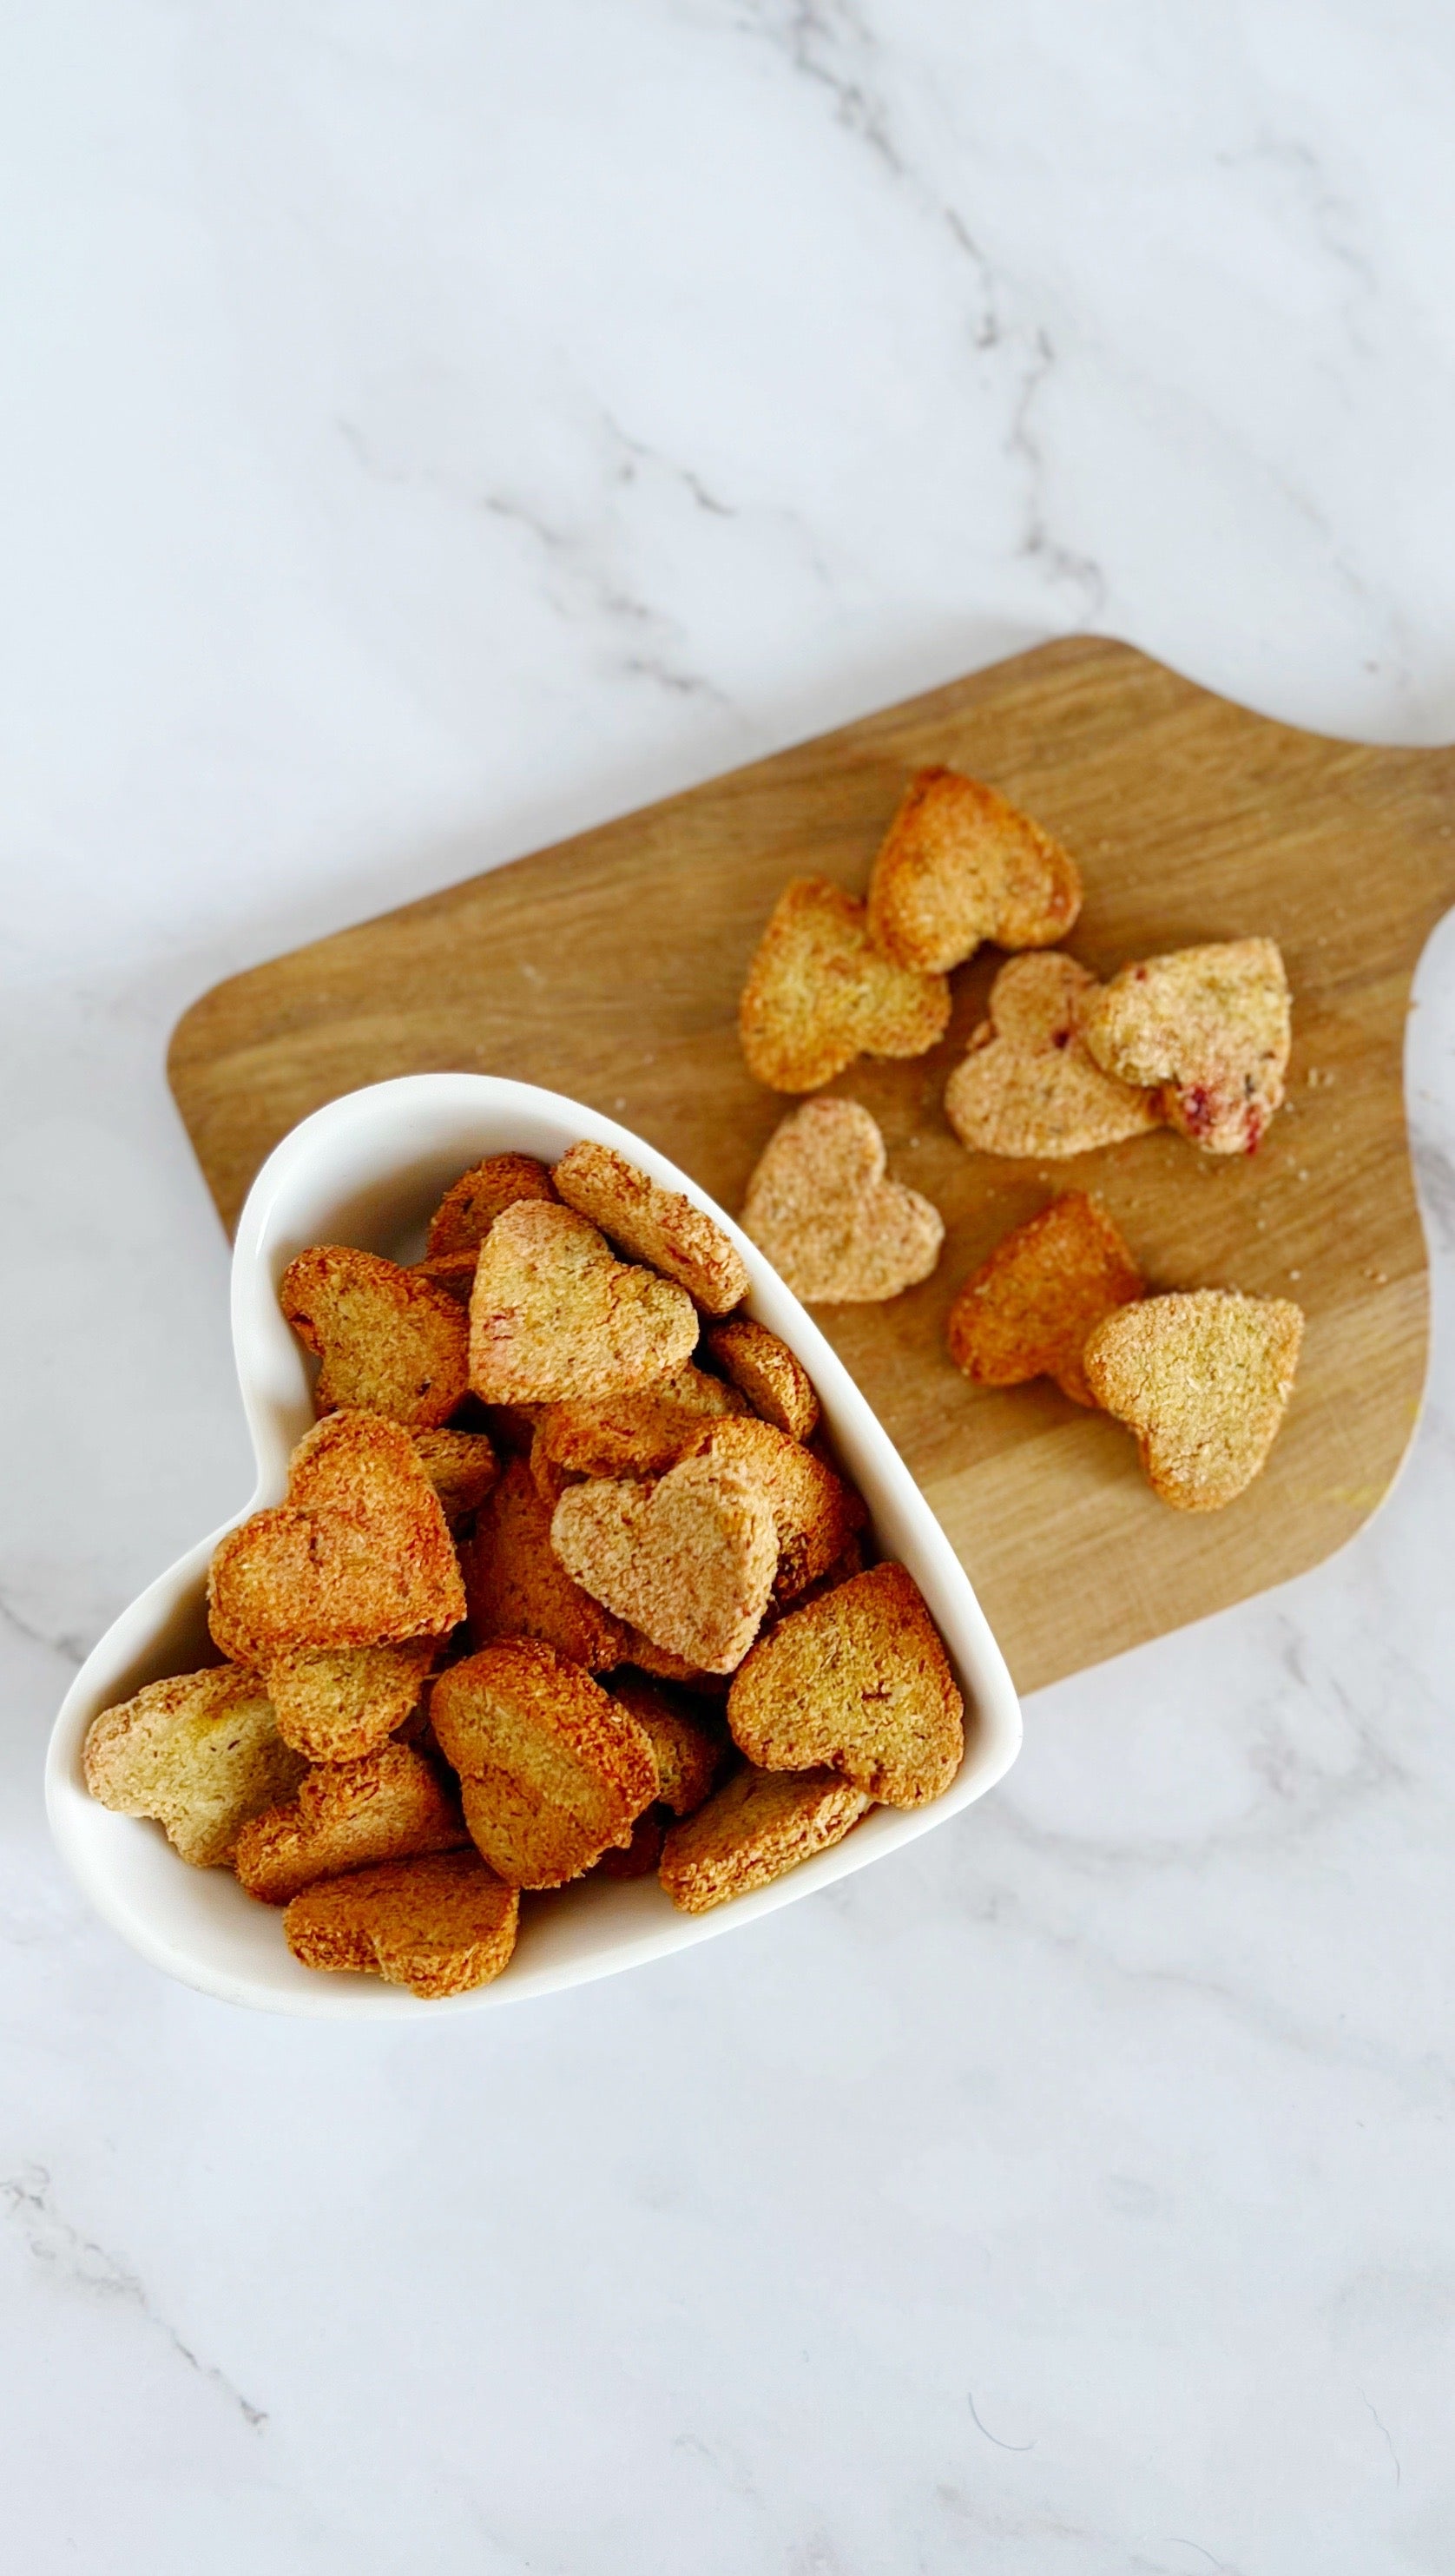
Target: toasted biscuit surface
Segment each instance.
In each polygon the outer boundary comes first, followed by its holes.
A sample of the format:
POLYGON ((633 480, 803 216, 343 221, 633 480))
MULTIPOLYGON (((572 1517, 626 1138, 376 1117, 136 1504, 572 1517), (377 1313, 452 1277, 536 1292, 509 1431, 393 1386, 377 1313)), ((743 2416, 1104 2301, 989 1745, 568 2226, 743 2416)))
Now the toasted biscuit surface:
POLYGON ((779 1556, 773 1583, 773 1600, 780 1605, 790 1600, 827 1570, 868 1517, 860 1495, 816 1454, 771 1425, 747 1416, 711 1425, 699 1433, 691 1452, 737 1469, 766 1493, 774 1516, 779 1556))
POLYGON ((447 1191, 431 1219, 427 1239, 427 1256, 436 1257, 475 1253, 504 1209, 523 1200, 552 1201, 556 1194, 548 1167, 534 1157, 509 1152, 489 1157, 469 1170, 447 1191))
POLYGON ((911 780, 875 861, 868 897, 868 929, 883 954, 903 966, 943 973, 967 959, 987 939, 1014 950, 1050 946, 1066 935, 1081 908, 1081 881, 1074 860, 1041 827, 987 785, 942 766, 922 770, 911 780))
POLYGON ((803 1773, 770 1772, 748 1765, 736 1772, 703 1807, 668 1830, 659 1871, 662 1886, 679 1910, 697 1914, 775 1881, 807 1859, 841 1841, 872 1803, 867 1794, 831 1771, 816 1768, 803 1773))
POLYGON ((1100 992, 1088 970, 1060 952, 1014 957, 998 972, 989 997, 989 1018, 974 1031, 967 1054, 946 1085, 945 1108, 951 1126, 966 1148, 1009 1157, 1064 1158, 1121 1141, 1163 1123, 1158 1093, 1132 1087, 1109 1074, 1092 1058, 1077 1029, 1080 998, 1100 992))
POLYGON ((512 1955, 518 1930, 519 1892, 506 1886, 472 1848, 412 1859, 389 1861, 311 1886, 290 1901, 282 1919, 289 1947, 304 1966, 326 1971, 376 1974, 429 2000, 470 1991, 500 1975, 512 1955))
POLYGON ((584 1141, 572 1147, 555 1167, 553 1177, 559 1198, 597 1226, 615 1245, 686 1289, 698 1306, 709 1315, 725 1315, 748 1294, 749 1280, 741 1255, 721 1228, 684 1195, 661 1187, 611 1148, 584 1141))
POLYGON ((304 1762, 279 1736, 272 1706, 255 1676, 228 1664, 151 1683, 129 1700, 98 1713, 87 1733, 83 1759, 87 1791, 108 1809, 157 1821, 182 1858, 196 1867, 211 1867, 230 1862, 240 1830, 249 1818, 291 1794, 304 1773, 304 1762))
POLYGON ((1244 1296, 1232 1291, 1201 1290, 1143 1300, 1108 1317, 1088 1339, 1083 1361, 1096 1401, 1135 1431, 1144 1468, 1155 1491, 1172 1506, 1193 1511, 1219 1508, 1235 1499, 1260 1472, 1282 1420, 1294 1381, 1305 1318, 1291 1301, 1244 1296))
POLYGON ((945 1227, 937 1209, 919 1193, 887 1178, 884 1141, 870 1113, 854 1102, 836 1099, 807 1103, 784 1119, 764 1150, 750 1179, 742 1223, 794 1292, 807 1302, 882 1302, 930 1275, 938 1259, 945 1227))
POLYGON ((436 1639, 428 1636, 403 1642, 341 1649, 301 1648, 271 1660, 263 1674, 282 1738, 312 1763, 358 1760, 382 1744, 416 1709, 436 1650, 436 1639))
POLYGON ((468 1310, 478 1258, 478 1246, 465 1250, 427 1257, 411 1266, 411 1275, 422 1279, 450 1296, 456 1302, 468 1310))
POLYGON ((769 1770, 802 1771, 825 1763, 877 1800, 905 1808, 936 1798, 950 1785, 963 1755, 963 1703, 936 1630, 916 1584, 903 1565, 886 1561, 790 1614, 760 1641, 734 1679, 728 1705, 730 1731, 749 1760, 769 1770))
POLYGON ((352 1247, 318 1246, 299 1255, 286 1269, 278 1291, 282 1311, 307 1348, 321 1358, 313 1399, 320 1415, 341 1408, 359 1408, 416 1429, 443 1423, 467 1390, 467 1333, 459 1302, 417 1272, 352 1247))
POLYGON ((798 1440, 807 1440, 817 1426, 820 1403, 807 1372, 787 1344, 765 1327, 748 1318, 737 1318, 710 1328, 705 1338, 711 1355, 759 1416, 798 1440))
POLYGON ((737 1389, 687 1363, 643 1392, 590 1404, 565 1404, 544 1409, 531 1449, 532 1470, 541 1492, 553 1506, 567 1482, 583 1477, 656 1476, 666 1471, 695 1439, 704 1421, 746 1411, 746 1402, 737 1389))
POLYGON ((1103 988, 1077 996, 1077 1022, 1086 1047, 1101 1067, 1125 1080, 1159 1085, 1165 1117, 1188 1139, 1213 1154, 1252 1153, 1282 1101, 1291 1039, 1290 1000, 1281 954, 1273 941, 1257 938, 1192 948, 1124 967, 1103 988))
POLYGON ((645 1636, 641 1631, 628 1625, 624 1628, 625 1650, 621 1660, 624 1665, 651 1678, 663 1680, 711 1702, 725 1703, 730 1676, 722 1673, 710 1673, 645 1636))
POLYGON ((522 1201, 505 1210, 493 1226, 479 1256, 470 1310, 470 1384, 486 1404, 586 1401, 637 1391, 667 1375, 688 1359, 699 1335, 696 1310, 684 1289, 639 1266, 618 1262, 595 1225, 565 1206, 522 1201))
POLYGON ((235 1873, 248 1894, 261 1902, 284 1905, 305 1886, 373 1863, 459 1848, 468 1840, 455 1796, 428 1759, 407 1744, 389 1743, 359 1761, 317 1766, 306 1772, 293 1799, 255 1816, 239 1831, 234 1856, 235 1873))
POLYGON ((657 1683, 625 1675, 613 1680, 610 1695, 636 1719, 650 1743, 657 1773, 656 1800, 679 1818, 691 1813, 706 1800, 732 1753, 720 1730, 715 1732, 698 1709, 657 1683))
POLYGON ((325 1418, 298 1446, 290 1463, 288 1503, 253 1515, 219 1542, 209 1573, 209 1620, 215 1640, 232 1659, 259 1670, 279 1655, 303 1647, 350 1647, 447 1634, 464 1614, 464 1588, 443 1511, 408 1432, 378 1416, 350 1411, 325 1418))
POLYGON ((443 1508, 448 1525, 454 1530, 475 1511, 495 1482, 500 1471, 493 1447, 487 1435, 443 1427, 415 1435, 415 1449, 443 1508))
POLYGON ((920 1056, 939 1041, 949 1021, 950 995, 946 980, 891 963, 870 940, 865 904, 822 877, 792 881, 779 899, 757 949, 741 999, 739 1019, 742 1048, 752 1075, 769 1088, 790 1092, 817 1090, 862 1053, 891 1058, 920 1056))
POLYGON ((501 1640, 441 1674, 432 1694, 432 1722, 446 1758, 461 1775, 465 1818, 478 1849, 504 1880, 517 1887, 544 1888, 562 1885, 589 1867, 609 1845, 626 1846, 633 1823, 657 1795, 657 1770, 650 1743, 631 1711, 608 1696, 584 1670, 539 1641, 501 1640))
POLYGON ((1009 1387, 1044 1374, 1053 1377, 1072 1401, 1089 1406, 1095 1402, 1083 1368, 1083 1351, 1091 1331, 1109 1314, 1145 1293, 1137 1265, 1115 1225, 1084 1192, 1067 1192, 1034 1217, 1007 1233, 965 1282, 947 1318, 950 1357, 970 1381, 990 1387, 1009 1387))
POLYGON ((770 1595, 779 1550, 772 1504, 758 1483, 712 1458, 691 1457, 679 1463, 650 1488, 624 1481, 595 1480, 569 1487, 556 1506, 551 1525, 552 1546, 569 1573, 615 1614, 689 1662, 710 1671, 731 1671, 749 1649, 770 1595))
POLYGON ((527 1462, 513 1458, 479 1512, 474 1533, 461 1551, 471 1634, 477 1649, 503 1636, 536 1638, 590 1671, 608 1670, 627 1659, 630 1642, 624 1625, 570 1577, 551 1546, 551 1510, 542 1499, 527 1462))

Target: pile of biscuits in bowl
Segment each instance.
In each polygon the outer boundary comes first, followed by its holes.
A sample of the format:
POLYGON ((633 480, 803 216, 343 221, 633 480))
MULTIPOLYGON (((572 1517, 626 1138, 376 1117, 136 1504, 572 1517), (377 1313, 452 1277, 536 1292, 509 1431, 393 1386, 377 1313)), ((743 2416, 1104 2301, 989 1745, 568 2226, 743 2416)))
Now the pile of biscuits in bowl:
POLYGON ((435 1209, 423 1259, 407 1265, 337 1242, 300 1252, 278 1284, 282 1312, 316 1362, 315 1424, 292 1453, 285 1500, 226 1532, 210 1561, 207 1620, 222 1662, 157 1681, 94 1717, 83 1750, 86 1788, 107 1807, 156 1822, 185 1863, 232 1870, 247 1896, 280 1910, 286 1945, 309 1968, 374 1973, 430 1998, 483 1986, 510 1963, 522 1907, 581 1881, 656 1874, 675 1907, 696 1915, 764 1886, 844 1838, 873 1805, 920 1808, 949 1788, 964 1754, 963 1702, 936 1626, 907 1567, 877 1558, 866 1506, 827 1446, 814 1387, 794 1351, 742 1309, 750 1282, 736 1243, 705 1212, 604 1145, 578 1142, 555 1163, 498 1153, 464 1173, 435 1209))

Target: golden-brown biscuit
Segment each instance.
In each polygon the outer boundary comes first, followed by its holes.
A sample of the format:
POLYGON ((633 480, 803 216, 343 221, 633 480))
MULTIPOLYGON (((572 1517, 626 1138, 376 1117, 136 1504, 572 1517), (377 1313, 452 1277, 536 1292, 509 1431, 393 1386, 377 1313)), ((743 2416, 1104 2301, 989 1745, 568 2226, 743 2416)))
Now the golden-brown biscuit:
POLYGON ((674 1905, 687 1913, 700 1913, 778 1880, 804 1861, 841 1841, 873 1802, 865 1792, 826 1768, 801 1773, 771 1772, 748 1765, 738 1770, 696 1814, 674 1825, 666 1835, 659 1872, 661 1883, 674 1905))
POLYGON ((752 1763, 771 1770, 801 1771, 826 1764, 877 1800, 898 1807, 913 1807, 940 1796, 955 1776, 963 1753, 963 1703, 939 1637, 916 1584, 903 1565, 886 1561, 785 1617, 753 1650, 735 1677, 727 1707, 733 1738, 752 1763))
POLYGON ((1260 1472, 1282 1420, 1294 1381, 1304 1322, 1302 1310, 1290 1301, 1246 1296, 1231 1291, 1203 1290, 1144 1299, 1108 1317, 1089 1338, 1083 1358, 1095 1400, 1134 1431, 1147 1478, 1164 1502, 1185 1510, 1217 1509, 1234 1500, 1260 1472))
POLYGON ((650 1743, 631 1711, 614 1701, 582 1668, 539 1641, 506 1638, 447 1670, 434 1686, 431 1705, 434 1729, 447 1759, 461 1775, 464 1814, 477 1848, 503 1879, 517 1887, 554 1888, 581 1874, 611 1845, 626 1847, 633 1823, 657 1795, 657 1770, 650 1743))
POLYGON ((761 1324, 745 1317, 709 1327, 706 1337, 709 1352, 758 1415, 797 1440, 807 1441, 819 1420, 819 1401, 807 1372, 787 1344, 761 1324))
POLYGON ((633 1880, 653 1875, 658 1867, 665 1837, 667 1814, 660 1805, 654 1805, 637 1818, 625 1847, 609 1847, 592 1866, 592 1875, 604 1879, 633 1880))
POLYGON ((1034 1217, 1007 1233, 964 1283, 947 1319, 949 1356, 971 1382, 1000 1389, 1048 1374, 1079 1405, 1095 1403, 1082 1363, 1086 1340, 1104 1317, 1143 1295, 1145 1286, 1130 1251, 1111 1219, 1085 1193, 1068 1191, 1034 1217))
POLYGON ((551 1515, 524 1460, 513 1458, 478 1514, 474 1535, 463 1545, 462 1560, 472 1639, 477 1649, 500 1637, 517 1636, 541 1639, 567 1658, 592 1671, 606 1671, 627 1660, 630 1643, 625 1626, 570 1577, 551 1546, 551 1515))
POLYGON ((1116 1079, 1093 1059, 1077 1030, 1080 999, 1100 992, 1093 976, 1073 958, 1056 952, 1013 957, 999 970, 989 996, 989 1017, 974 1030, 966 1057, 951 1076, 945 1092, 945 1115, 966 1148, 1008 1157, 1065 1158, 1118 1142, 1164 1123, 1159 1094, 1116 1079))
POLYGON ((444 1427, 415 1434, 415 1447, 452 1530, 458 1529, 477 1509, 497 1479, 499 1469, 492 1443, 486 1435, 444 1427))
POLYGON ((887 1178, 883 1137, 869 1112, 850 1100, 809 1102, 783 1120, 765 1148, 750 1179, 742 1220, 744 1228, 771 1260, 789 1287, 807 1303, 883 1302, 930 1275, 938 1259, 945 1227, 937 1209, 921 1194, 887 1178))
POLYGON ((480 1252, 470 1310, 470 1384, 486 1404, 591 1401, 644 1388, 679 1368, 695 1347, 699 1328, 696 1310, 685 1290, 638 1265, 619 1263, 596 1226, 563 1205, 526 1201, 507 1208, 495 1222, 480 1252))
POLYGON ((411 1266, 411 1275, 424 1280, 445 1293, 468 1311, 478 1259, 478 1246, 463 1250, 424 1258, 411 1266))
POLYGON ((459 1301, 416 1272, 370 1253, 343 1246, 317 1246, 299 1255, 285 1270, 278 1292, 282 1311, 307 1348, 321 1358, 313 1399, 321 1416, 342 1408, 359 1408, 416 1429, 443 1424, 467 1391, 467 1326, 459 1301))
POLYGON ((474 1990, 498 1976, 510 1961, 518 1931, 519 1893, 507 1887, 472 1848, 411 1859, 388 1861, 310 1886, 288 1903, 282 1922, 289 1947, 304 1966, 325 1971, 375 1974, 429 2000, 474 1990))
POLYGON ((557 1196, 547 1165, 525 1154, 508 1152, 489 1157, 466 1172, 445 1194, 429 1223, 426 1252, 430 1258, 476 1252, 503 1209, 524 1200, 550 1202, 557 1196))
POLYGON ((649 1389, 592 1404, 565 1404, 544 1409, 530 1450, 532 1470, 544 1498, 553 1506, 566 1484, 584 1477, 648 1477, 664 1473, 695 1439, 705 1421, 746 1411, 746 1401, 737 1389, 687 1363, 649 1389))
POLYGON ((729 1746, 680 1695, 673 1694, 657 1683, 622 1674, 611 1683, 611 1696, 635 1718, 651 1744, 657 1775, 655 1799, 678 1817, 689 1815, 707 1799, 732 1753, 729 1746))
POLYGON ((263 1674, 282 1738, 311 1763, 359 1760, 385 1742, 410 1716, 419 1703, 438 1644, 432 1636, 398 1642, 341 1649, 301 1648, 270 1660, 263 1674))
POLYGON ((620 1249, 682 1286, 706 1314, 725 1315, 748 1294, 749 1280, 742 1258, 722 1228, 683 1194, 662 1187, 611 1148, 584 1141, 570 1148, 553 1171, 558 1197, 593 1223, 620 1249))
POLYGON ((468 1840, 456 1798, 430 1760, 409 1745, 390 1742, 359 1761, 317 1766, 306 1772, 293 1798, 252 1818, 238 1833, 233 1868, 247 1893, 259 1901, 283 1906, 306 1885, 381 1861, 461 1848, 468 1840))
POLYGON ((621 1660, 623 1665, 655 1679, 660 1679, 707 1700, 725 1703, 730 1680, 729 1674, 708 1672, 649 1639, 639 1630, 627 1624, 624 1628, 625 1647, 621 1660))
POLYGON ((809 1449, 772 1425, 752 1417, 737 1417, 700 1430, 689 1455, 711 1457, 763 1488, 773 1510, 779 1558, 773 1581, 773 1601, 781 1607, 827 1571, 868 1517, 857 1491, 809 1449))
POLYGON ((1124 967, 1103 987, 1076 997, 1077 1025, 1095 1062, 1124 1081, 1159 1085, 1163 1113, 1177 1130, 1208 1153, 1253 1153, 1281 1101, 1291 1041, 1290 999, 1281 953, 1272 940, 1256 938, 1191 948, 1124 967))
POLYGON ((1052 946, 1068 933, 1081 907, 1081 880, 1074 860, 1049 834, 992 788, 946 767, 930 767, 913 776, 875 861, 868 897, 869 931, 884 955, 903 966, 941 974, 967 960, 984 940, 1015 950, 1052 946))
POLYGON ((594 1480, 569 1487, 556 1506, 551 1525, 552 1547, 569 1574, 619 1617, 703 1670, 728 1671, 737 1666, 756 1633, 771 1592, 779 1549, 772 1505, 760 1484, 714 1459, 693 1457, 680 1462, 651 1487, 624 1481, 594 1480))
POLYGON ((788 1092, 818 1090, 862 1053, 894 1059, 921 1055, 938 1042, 948 1025, 951 997, 946 979, 892 964, 870 940, 865 904, 821 876, 792 881, 780 897, 756 951, 740 1003, 740 1040, 751 1073, 769 1088, 788 1092))
POLYGON ((443 1511, 407 1430, 374 1414, 347 1412, 328 1416, 299 1444, 290 1463, 288 1503, 252 1516, 220 1541, 209 1572, 209 1620, 216 1643, 234 1660, 259 1670, 279 1655, 303 1647, 348 1647, 447 1634, 464 1614, 464 1588, 443 1511))
POLYGON ((157 1821, 183 1860, 200 1868, 230 1862, 240 1829, 251 1817, 293 1793, 307 1766, 278 1734, 273 1707, 256 1677, 229 1664, 153 1682, 129 1700, 98 1713, 87 1732, 83 1760, 86 1785, 91 1796, 113 1811, 157 1821))

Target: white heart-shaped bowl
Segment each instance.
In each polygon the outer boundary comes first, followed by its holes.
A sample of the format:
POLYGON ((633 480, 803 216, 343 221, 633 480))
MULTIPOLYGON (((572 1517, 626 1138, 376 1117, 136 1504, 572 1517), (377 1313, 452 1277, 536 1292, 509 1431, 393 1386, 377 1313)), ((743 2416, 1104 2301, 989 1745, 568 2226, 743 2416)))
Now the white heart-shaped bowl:
POLYGON ((98 1911, 148 1960, 193 1987, 232 2002, 299 2015, 378 2020, 482 2011, 638 1964, 747 1923, 900 1847, 982 1796, 1009 1769, 1022 1741, 1019 1706, 1005 1663, 964 1571, 900 1457, 835 1353, 757 1248, 693 1181, 648 1145, 587 1107, 534 1087, 486 1076, 439 1073, 389 1081, 336 1100, 304 1121, 276 1149, 255 1180, 236 1235, 231 1300, 234 1349, 259 1472, 256 1492, 235 1520, 284 1498, 289 1453, 313 1420, 308 1363, 278 1306, 278 1281, 300 1250, 330 1240, 416 1258, 426 1219, 449 1182, 485 1155, 513 1149, 553 1162, 581 1138, 609 1145, 708 1212, 739 1247, 752 1283, 746 1309, 793 1348, 816 1386, 832 1442, 868 1504, 880 1550, 906 1564, 924 1593, 965 1696, 967 1745, 960 1771, 944 1797, 917 1811, 874 1808, 844 1841, 767 1888, 696 1918, 677 1913, 655 1880, 584 1882, 548 1899, 527 1898, 516 1956, 498 1983, 447 2001, 426 2002, 369 1977, 309 1972, 286 1949, 279 1910, 250 1901, 227 1870, 187 1867, 153 1824, 112 1813, 87 1796, 81 1764, 85 1735, 94 1716, 154 1679, 216 1660, 205 1626, 205 1574, 221 1530, 202 1540, 141 1594, 94 1648, 69 1691, 53 1730, 47 1764, 47 1812, 61 1854, 98 1911))

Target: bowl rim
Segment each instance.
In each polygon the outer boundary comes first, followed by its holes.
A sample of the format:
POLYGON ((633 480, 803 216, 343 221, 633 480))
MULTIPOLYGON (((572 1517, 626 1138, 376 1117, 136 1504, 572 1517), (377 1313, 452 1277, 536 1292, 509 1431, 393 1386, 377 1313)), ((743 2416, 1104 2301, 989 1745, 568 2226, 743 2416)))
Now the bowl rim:
MULTIPOLYGON (((45 1776, 48 1822, 61 1857, 96 1910, 142 1957, 185 1984, 230 2003, 316 2019, 440 2020, 557 1991, 661 1957, 754 1921, 847 1875, 946 1821, 998 1783, 1015 1759, 1023 1737, 1019 1702, 1001 1651, 962 1564, 863 1393, 819 1328, 741 1227, 665 1155, 603 1113, 541 1087, 487 1074, 436 1073, 401 1076, 339 1096, 300 1121, 274 1148, 254 1179, 238 1225, 230 1277, 234 1360, 256 1463, 255 1490, 239 1509, 144 1588, 97 1641, 69 1687, 50 1733, 45 1776), (276 1925, 281 1974, 276 1979, 193 1952, 130 1890, 127 1858, 160 1843, 160 1828, 101 1807, 85 1790, 80 1755, 92 1716, 138 1687, 153 1656, 156 1672, 192 1668, 161 1642, 170 1631, 196 1626, 209 1558, 224 1532, 283 1494, 289 1452, 312 1416, 304 1355, 277 1307, 276 1280, 295 1249, 285 1218, 292 1198, 355 1165, 382 1197, 404 1185, 408 1164, 370 1160, 369 1143, 391 1132, 476 1122, 493 1134, 512 1120, 536 1132, 543 1124, 616 1149, 663 1186, 680 1191, 722 1227, 744 1258, 752 1287, 744 1306, 790 1344, 814 1381, 828 1429, 863 1491, 875 1526, 888 1519, 912 1543, 894 1547, 925 1591, 967 1701, 967 1748, 957 1777, 942 1797, 914 1810, 873 1809, 846 1839, 764 1888, 697 1917, 676 1912, 652 1879, 596 1885, 589 1892, 602 1932, 571 1955, 513 1964, 500 1979, 464 1995, 429 2002, 373 1977, 312 1973, 293 1960, 276 1925), (666 1911, 638 1900, 639 1890, 655 1892, 666 1911), (625 1928, 606 1938, 608 1914, 625 1928)), ((411 1188, 431 1162, 452 1173, 466 1167, 453 1150, 428 1156, 419 1143, 411 1188)), ((197 1882, 226 1878, 221 1871, 193 1871, 165 1844, 166 1860, 197 1882)), ((553 1898, 557 1924, 573 1889, 553 1898)), ((486 1140, 473 1157, 511 1147, 486 1140)))

